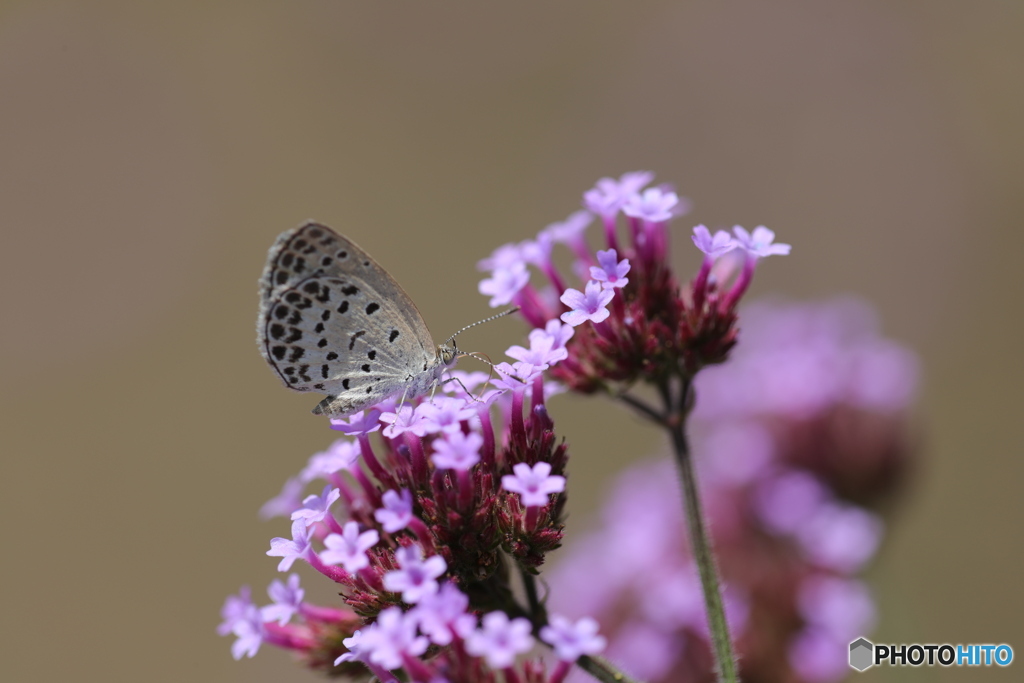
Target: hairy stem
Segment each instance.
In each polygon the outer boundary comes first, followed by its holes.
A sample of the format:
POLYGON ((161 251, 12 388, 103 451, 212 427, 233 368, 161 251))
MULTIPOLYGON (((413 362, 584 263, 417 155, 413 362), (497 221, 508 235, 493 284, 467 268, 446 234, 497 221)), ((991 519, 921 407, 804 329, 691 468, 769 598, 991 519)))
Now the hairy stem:
MULTIPOLYGON (((697 565, 703 591, 719 681, 726 683, 738 683, 736 661, 722 601, 718 571, 700 501, 693 463, 685 428, 685 422, 692 400, 690 381, 684 379, 680 394, 679 408, 667 425, 671 435, 674 452, 682 483, 685 514, 692 553, 697 565)), ((666 394, 666 410, 671 411, 672 407, 666 394)))

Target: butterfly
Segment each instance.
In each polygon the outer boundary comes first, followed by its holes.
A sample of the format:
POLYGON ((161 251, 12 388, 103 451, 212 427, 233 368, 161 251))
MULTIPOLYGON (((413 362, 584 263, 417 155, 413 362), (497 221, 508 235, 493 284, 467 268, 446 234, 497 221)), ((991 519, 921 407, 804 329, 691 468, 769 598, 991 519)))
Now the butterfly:
POLYGON ((400 394, 403 400, 421 396, 441 384, 443 373, 454 366, 461 355, 452 337, 436 347, 424 320, 410 297, 385 269, 352 241, 321 224, 310 222, 281 234, 270 249, 260 283, 260 302, 257 323, 257 344, 265 360, 288 388, 302 392, 319 392, 327 395, 311 412, 332 417, 345 417, 400 394))

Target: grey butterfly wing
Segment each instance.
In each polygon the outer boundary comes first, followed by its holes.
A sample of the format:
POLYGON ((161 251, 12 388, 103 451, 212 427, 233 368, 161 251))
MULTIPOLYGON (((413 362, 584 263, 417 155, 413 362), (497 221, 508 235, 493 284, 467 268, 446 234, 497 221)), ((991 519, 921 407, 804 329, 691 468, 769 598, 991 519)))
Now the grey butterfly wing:
POLYGON ((413 376, 427 369, 436 356, 431 336, 413 302, 393 278, 357 245, 322 225, 310 223, 281 235, 271 249, 261 282, 261 303, 257 326, 258 342, 263 356, 289 389, 330 394, 313 412, 344 416, 373 404, 401 390, 413 376))

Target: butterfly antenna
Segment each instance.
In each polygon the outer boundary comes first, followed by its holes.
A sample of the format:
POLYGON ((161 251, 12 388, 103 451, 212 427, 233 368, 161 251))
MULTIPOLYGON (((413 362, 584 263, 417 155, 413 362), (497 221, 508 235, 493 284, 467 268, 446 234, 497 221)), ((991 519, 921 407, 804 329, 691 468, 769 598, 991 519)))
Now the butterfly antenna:
POLYGON ((446 340, 445 345, 451 343, 457 335, 471 328, 514 313, 520 310, 518 306, 506 310, 502 312, 464 327, 452 335, 446 340))
MULTIPOLYGON (((512 378, 518 381, 525 383, 522 379, 514 374, 510 374, 499 369, 496 364, 493 363, 486 354, 475 352, 466 352, 459 354, 459 357, 472 357, 490 366, 491 371, 503 376, 512 378)), ((490 380, 490 376, 491 372, 489 370, 488 377, 488 383, 490 380)))

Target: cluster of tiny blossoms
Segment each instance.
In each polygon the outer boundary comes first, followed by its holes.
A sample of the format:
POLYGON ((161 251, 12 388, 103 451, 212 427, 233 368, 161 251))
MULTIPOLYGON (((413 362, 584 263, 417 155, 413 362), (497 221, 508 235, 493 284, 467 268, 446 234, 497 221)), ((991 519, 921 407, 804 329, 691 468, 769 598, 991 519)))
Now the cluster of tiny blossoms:
POLYGON ((281 558, 277 569, 287 573, 298 560, 338 585, 342 603, 331 607, 307 603, 297 573, 270 584, 270 605, 256 607, 247 588, 225 601, 219 633, 235 635, 234 657, 254 656, 263 642, 297 652, 313 667, 357 677, 372 673, 382 681, 405 679, 424 683, 492 681, 499 670, 509 682, 558 683, 580 656, 599 652, 605 643, 592 620, 571 621, 518 605, 511 588, 512 576, 536 573, 547 553, 561 545, 567 449, 556 437, 545 399, 559 387, 544 378, 544 372, 565 359, 574 328, 555 319, 529 335, 529 347, 512 346, 507 353, 515 362, 498 364, 498 376, 486 386, 487 374, 458 372, 417 405, 386 403, 347 419, 332 419, 332 428, 348 435, 311 458, 305 469, 262 509, 265 517, 284 515, 291 517, 291 538, 273 538, 268 555, 281 558), (535 646, 535 636, 552 648, 559 662, 548 674, 541 659, 516 661, 535 646), (322 482, 314 495, 302 496, 312 482, 322 482))
MULTIPOLYGON (((691 420, 705 503, 724 580, 726 607, 737 643, 743 680, 831 683, 846 678, 848 642, 870 634, 876 615, 870 592, 858 575, 877 552, 884 525, 873 508, 897 488, 911 451, 907 417, 916 387, 917 363, 911 352, 878 334, 877 323, 867 306, 850 300, 818 304, 760 304, 744 309, 744 340, 729 363, 702 373, 696 382, 697 406, 691 420)), ((549 576, 553 607, 568 615, 585 614, 596 617, 610 640, 606 654, 624 670, 651 683, 713 680, 701 591, 685 536, 672 464, 668 459, 635 466, 622 474, 606 500, 601 524, 592 533, 576 538, 549 576), (609 546, 621 551, 609 559, 609 546)))
POLYGON ((663 387, 676 378, 689 381, 700 368, 723 362, 736 342, 736 305, 748 287, 760 257, 790 252, 766 227, 712 232, 703 226, 694 228, 692 240, 705 257, 697 275, 681 288, 669 263, 669 221, 685 212, 686 204, 667 186, 649 187, 653 174, 638 172, 602 180, 584 195, 584 209, 541 231, 535 239, 499 248, 479 265, 490 274, 479 285, 493 307, 514 303, 532 328, 528 347, 513 346, 488 387, 485 373, 454 373, 428 397, 401 406, 390 401, 331 426, 347 435, 319 454, 264 507, 264 516, 285 515, 292 519, 291 538, 273 538, 268 555, 280 558, 279 570, 286 573, 299 560, 337 585, 340 604, 326 606, 307 603, 297 573, 270 585, 271 605, 256 606, 247 587, 224 603, 219 633, 235 636, 234 657, 253 656, 264 643, 296 652, 312 667, 337 675, 430 683, 560 683, 576 663, 589 665, 606 644, 594 619, 548 615, 532 581, 546 555, 562 544, 567 452, 555 434, 545 399, 563 386, 586 393, 640 381, 663 387), (575 257, 571 268, 580 288, 571 287, 552 259, 555 244, 567 245, 575 257), (583 234, 596 216, 603 225, 603 249, 592 252, 583 234), (559 661, 551 668, 531 652, 539 638, 559 661), (521 605, 512 588, 514 576, 521 576, 529 604, 521 605), (547 277, 547 285, 531 284, 531 264, 547 277), (318 493, 304 496, 307 486, 316 481, 318 493))
POLYGON ((516 304, 529 324, 539 329, 556 316, 574 326, 587 319, 595 324, 582 328, 568 345, 569 358, 552 371, 552 376, 576 391, 594 392, 618 381, 627 385, 639 380, 657 385, 674 376, 692 377, 702 366, 723 362, 736 341, 736 305, 749 286, 758 260, 769 255, 790 253, 790 245, 774 243, 774 232, 760 225, 752 233, 737 225, 731 234, 721 229, 713 234, 703 224, 693 229, 692 241, 705 256, 701 268, 687 289, 680 287, 669 261, 669 221, 687 211, 689 205, 668 186, 648 187, 654 174, 634 171, 618 179, 604 178, 583 195, 584 209, 544 229, 533 239, 500 247, 478 265, 491 275, 479 284, 479 292, 490 297, 491 307, 516 304), (572 271, 582 282, 582 290, 568 287, 552 256, 556 244, 567 246, 574 256, 572 271), (584 233, 597 217, 603 226, 604 249, 592 254, 584 233), (544 274, 548 282, 539 288, 530 283, 530 264, 544 274), (626 239, 620 237, 619 218, 624 215, 626 239))

